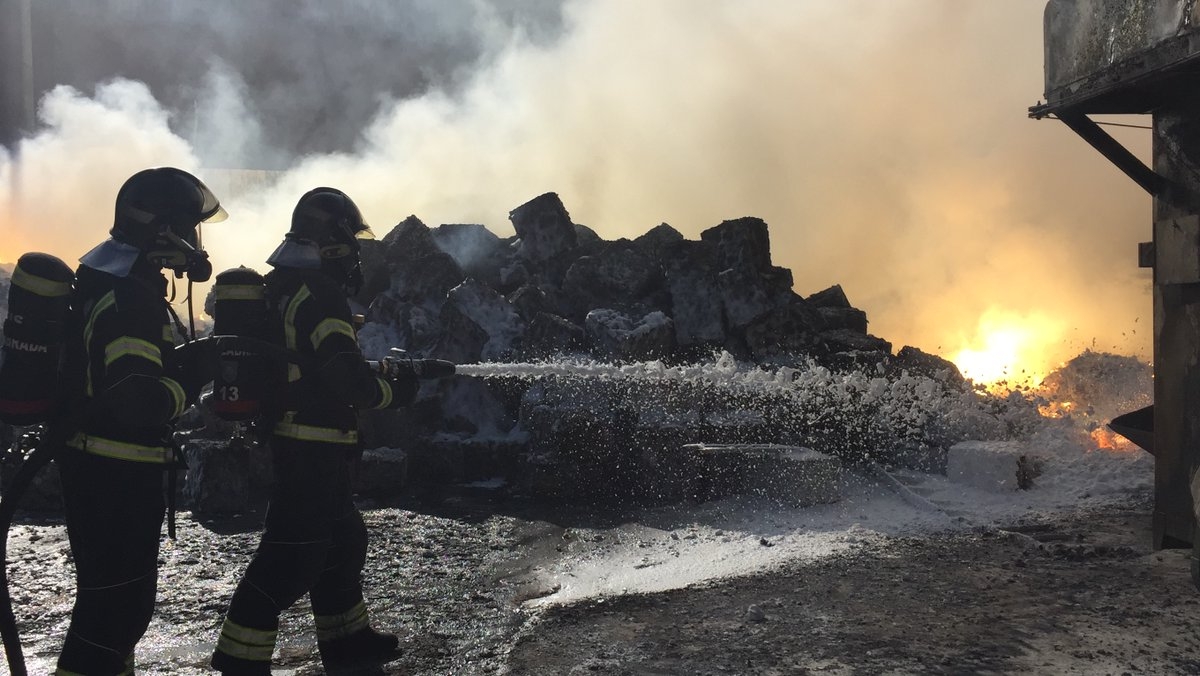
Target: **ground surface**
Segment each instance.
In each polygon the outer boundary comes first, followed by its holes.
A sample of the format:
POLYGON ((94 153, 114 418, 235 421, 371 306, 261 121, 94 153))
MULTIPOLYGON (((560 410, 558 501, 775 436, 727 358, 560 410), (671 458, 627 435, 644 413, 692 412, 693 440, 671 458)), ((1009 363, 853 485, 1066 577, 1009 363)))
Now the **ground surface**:
MULTIPOLYGON (((661 592, 554 599, 565 591, 554 579, 560 558, 578 555, 579 542, 632 542, 647 567, 697 554, 656 543, 683 543, 696 535, 686 529, 662 531, 662 540, 648 540, 635 515, 581 514, 459 496, 366 509, 372 540, 367 587, 376 625, 401 634, 404 653, 399 659, 361 674, 939 674, 1000 673, 1041 674, 1200 674, 1200 597, 1189 577, 1189 551, 1151 551, 1149 505, 1142 500, 1048 518, 1033 516, 987 526, 969 525, 936 534, 888 535, 865 531, 822 556, 798 556, 756 573, 712 579, 661 592)), ((158 615, 139 649, 139 673, 203 674, 229 596, 257 540, 255 516, 217 522, 196 521, 182 514, 178 541, 164 543, 158 615)), ((8 545, 11 583, 31 674, 49 674, 67 621, 74 583, 62 525, 49 517, 16 524, 8 545)), ((304 605, 285 615, 276 674, 323 674, 304 605)), ((785 546, 783 537, 775 534, 754 540, 765 551, 785 546)))
POLYGON ((1000 531, 922 538, 901 538, 777 572, 701 585, 694 588, 555 608, 541 615, 516 643, 506 663, 514 674, 905 674, 914 673, 957 674, 1008 673, 1047 674, 1200 674, 1200 643, 1194 629, 1200 617, 1200 598, 1189 580, 1187 555, 1177 551, 1153 553, 1147 549, 1146 512, 1115 511, 1000 531))

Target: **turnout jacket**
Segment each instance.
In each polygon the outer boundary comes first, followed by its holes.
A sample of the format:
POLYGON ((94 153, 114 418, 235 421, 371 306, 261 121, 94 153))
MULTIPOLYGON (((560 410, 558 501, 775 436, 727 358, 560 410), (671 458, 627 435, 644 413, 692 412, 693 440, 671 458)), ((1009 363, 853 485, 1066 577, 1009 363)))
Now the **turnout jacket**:
POLYGON ((276 387, 270 388, 266 410, 269 431, 277 436, 303 441, 352 446, 359 445, 357 410, 391 408, 410 404, 416 393, 417 382, 389 381, 370 368, 361 351, 353 325, 348 301, 343 288, 319 270, 278 267, 265 276, 269 339, 299 354, 301 364, 279 364, 275 369, 276 387))
POLYGON ((165 464, 173 461, 171 436, 175 419, 179 417, 198 392, 199 383, 193 383, 185 390, 183 371, 173 348, 183 340, 176 332, 165 297, 166 281, 158 270, 136 269, 124 278, 83 266, 77 269, 65 366, 71 410, 76 414, 76 431, 69 437, 66 445, 92 454, 132 462, 165 464))

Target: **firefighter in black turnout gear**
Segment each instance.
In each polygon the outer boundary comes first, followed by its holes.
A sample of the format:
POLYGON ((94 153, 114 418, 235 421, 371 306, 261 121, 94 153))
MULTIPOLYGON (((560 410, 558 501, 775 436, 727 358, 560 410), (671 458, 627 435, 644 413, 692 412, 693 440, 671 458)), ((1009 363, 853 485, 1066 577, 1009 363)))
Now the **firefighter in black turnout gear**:
POLYGON ((347 297, 361 284, 359 239, 372 236, 356 205, 341 190, 318 187, 301 197, 295 208, 289 233, 267 261, 274 269, 266 275, 268 339, 301 355, 306 367, 279 364, 264 405, 263 430, 268 433, 274 476, 261 542, 231 600, 211 664, 225 674, 269 674, 281 612, 309 593, 322 661, 328 666, 385 659, 395 653, 399 639, 371 628, 362 590, 362 570, 366 561, 367 530, 351 495, 351 462, 361 454, 357 425, 357 410, 408 405, 416 395, 416 380, 384 378, 369 367, 358 345, 347 297))
POLYGON ((155 603, 160 535, 165 513, 164 470, 174 468, 173 424, 203 386, 201 370, 180 362, 174 349, 180 340, 166 296, 164 268, 193 281, 205 281, 212 267, 197 245, 197 224, 223 219, 225 213, 210 190, 194 176, 177 168, 146 169, 128 178, 118 193, 111 237, 83 256, 76 274, 63 369, 69 418, 52 424, 67 425, 65 447, 57 451, 63 489, 67 529, 76 569, 77 590, 71 620, 57 666, 57 674, 133 674, 135 646, 150 623, 155 603))

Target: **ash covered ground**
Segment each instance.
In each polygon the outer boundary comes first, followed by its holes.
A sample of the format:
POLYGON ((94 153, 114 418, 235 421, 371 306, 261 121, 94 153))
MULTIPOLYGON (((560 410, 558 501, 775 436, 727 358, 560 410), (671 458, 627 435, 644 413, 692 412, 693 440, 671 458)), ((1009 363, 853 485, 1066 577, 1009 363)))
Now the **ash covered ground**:
MULTIPOLYGON (((518 501, 458 495, 430 496, 398 506, 365 506, 372 537, 367 586, 377 625, 402 635, 404 653, 371 674, 620 674, 987 673, 1200 673, 1200 643, 1191 629, 1200 619, 1200 596, 1190 583, 1188 551, 1151 551, 1149 493, 1143 489, 1099 501, 1081 497, 1079 509, 1054 509, 1053 500, 1009 501, 1004 509, 968 509, 974 491, 953 489, 934 478, 910 487, 934 497, 928 505, 877 478, 851 475, 841 504, 790 511, 738 500, 625 514, 572 513, 518 501)), ((196 522, 183 515, 177 541, 163 543, 159 610, 138 654, 140 673, 206 674, 206 662, 232 589, 257 540, 254 514, 239 522, 196 522)), ((9 543, 12 586, 32 673, 49 673, 68 618, 73 583, 63 527, 51 520, 18 524, 9 543)), ((310 620, 303 602, 286 614, 276 674, 321 674, 310 620)), ((1147 463, 1131 461, 1129 469, 1146 473, 1147 463)))
MULTIPOLYGON (((1200 597, 1189 577, 1190 551, 1151 549, 1153 457, 1139 450, 1097 445, 1094 421, 1073 420, 1059 408, 1022 442, 1043 450, 1047 465, 1030 490, 988 488, 957 482, 947 475, 880 465, 847 467, 837 503, 792 509, 749 498, 639 508, 538 502, 495 484, 447 487, 361 505, 372 537, 366 588, 377 627, 401 635, 403 654, 368 674, 904 674, 908 673, 1151 674, 1200 673, 1200 641, 1190 628, 1200 621, 1200 597)), ((177 541, 163 540, 158 611, 138 654, 139 673, 204 674, 224 608, 257 541, 261 512, 213 522, 182 513, 177 541)), ((9 550, 11 587, 32 673, 50 673, 68 618, 73 590, 72 567, 63 527, 57 517, 25 514, 10 534, 9 550)), ((286 613, 275 665, 278 674, 321 674, 308 608, 302 602, 286 613)), ((1102 400, 1086 378, 1058 384, 1061 390, 1102 400)))

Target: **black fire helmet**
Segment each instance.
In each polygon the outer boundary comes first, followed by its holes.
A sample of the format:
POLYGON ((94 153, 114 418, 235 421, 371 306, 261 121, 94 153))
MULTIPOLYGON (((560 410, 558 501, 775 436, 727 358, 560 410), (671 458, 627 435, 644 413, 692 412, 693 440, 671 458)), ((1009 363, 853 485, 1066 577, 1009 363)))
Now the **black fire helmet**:
POLYGON ((128 178, 117 193, 114 222, 109 238, 82 256, 79 260, 86 266, 120 277, 126 277, 140 258, 176 272, 176 277, 187 274, 190 281, 205 281, 211 273, 211 266, 199 244, 197 229, 200 222, 217 222, 225 219, 227 215, 212 192, 196 177, 182 170, 170 167, 160 167, 141 171, 128 178))
POLYGON ((196 228, 201 222, 217 222, 225 219, 227 215, 212 191, 200 180, 188 172, 172 167, 159 167, 140 171, 126 180, 117 195, 114 224, 110 233, 113 238, 144 251, 154 246, 159 236, 168 231, 194 247, 197 243, 196 228))
POLYGON ((315 269, 323 268, 336 274, 341 267, 348 271, 358 263, 359 239, 373 239, 374 235, 364 220, 356 204, 343 191, 328 187, 319 187, 309 191, 300 198, 294 209, 290 228, 283 241, 267 260, 274 266, 315 269))
POLYGON ((373 235, 356 204, 342 191, 327 187, 317 187, 300 198, 294 210, 289 235, 295 238, 314 242, 322 251, 322 258, 340 257, 351 253, 325 252, 326 248, 347 245, 357 250, 359 246, 358 239, 373 239, 373 235))

